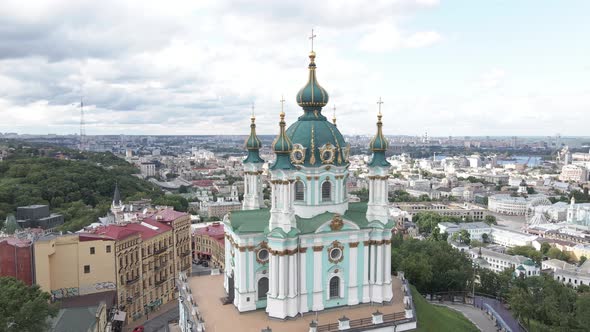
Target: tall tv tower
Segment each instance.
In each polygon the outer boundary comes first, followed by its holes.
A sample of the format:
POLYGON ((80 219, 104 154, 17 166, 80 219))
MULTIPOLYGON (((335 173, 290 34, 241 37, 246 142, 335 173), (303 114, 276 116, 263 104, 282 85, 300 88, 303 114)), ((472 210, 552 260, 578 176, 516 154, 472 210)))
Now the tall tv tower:
POLYGON ((85 128, 84 112, 83 105, 83 101, 81 97, 80 104, 80 138, 79 149, 83 151, 84 151, 88 150, 87 143, 86 133, 85 128))

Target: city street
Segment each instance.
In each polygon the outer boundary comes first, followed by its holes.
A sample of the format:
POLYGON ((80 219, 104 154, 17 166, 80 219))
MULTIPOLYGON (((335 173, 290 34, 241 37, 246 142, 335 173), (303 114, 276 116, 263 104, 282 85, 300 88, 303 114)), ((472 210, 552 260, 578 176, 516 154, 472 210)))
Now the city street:
POLYGON ((171 321, 177 321, 179 317, 179 311, 178 304, 171 309, 144 323, 143 325, 145 329, 144 332, 168 332, 168 323, 171 321))

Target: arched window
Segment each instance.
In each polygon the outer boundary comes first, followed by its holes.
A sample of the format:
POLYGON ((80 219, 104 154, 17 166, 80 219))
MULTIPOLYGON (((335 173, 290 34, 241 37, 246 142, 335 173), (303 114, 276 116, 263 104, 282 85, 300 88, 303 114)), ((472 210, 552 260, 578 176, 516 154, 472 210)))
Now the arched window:
POLYGON ((336 276, 335 276, 330 279, 329 288, 329 298, 336 298, 340 297, 339 293, 340 287, 340 278, 336 276))
POLYGON ((267 277, 262 277, 264 278, 259 279, 258 284, 258 300, 266 300, 268 291, 269 289, 269 281, 267 277))
POLYGON ((322 185, 322 202, 327 202, 332 201, 332 186, 330 181, 325 181, 322 185))
POLYGON ((295 184, 295 200, 298 201, 304 201, 305 199, 305 187, 302 181, 296 181, 295 184))

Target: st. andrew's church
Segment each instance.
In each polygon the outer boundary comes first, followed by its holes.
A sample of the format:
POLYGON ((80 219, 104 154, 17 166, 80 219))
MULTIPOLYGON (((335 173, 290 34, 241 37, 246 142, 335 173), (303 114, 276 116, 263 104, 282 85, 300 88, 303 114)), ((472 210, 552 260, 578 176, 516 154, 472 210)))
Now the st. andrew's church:
POLYGON ((356 305, 362 303, 381 303, 391 301, 393 296, 391 281, 391 233, 395 223, 388 218, 388 171, 390 165, 384 157, 388 143, 382 132, 381 112, 379 110, 376 133, 370 144, 372 156, 369 166, 369 203, 349 203, 346 185, 348 175, 350 146, 346 143, 335 122, 331 122, 321 113, 329 99, 327 91, 319 85, 316 76, 316 54, 312 51, 309 56, 308 82, 297 94, 296 99, 303 112, 287 129, 284 112, 280 112, 279 133, 271 146, 277 158, 270 166, 271 208, 267 209, 263 203, 261 174, 264 161, 258 154, 262 144, 256 134, 255 117, 251 117, 251 132, 245 143, 248 155, 244 162, 245 191, 242 211, 233 211, 224 218, 225 236, 225 259, 224 286, 230 300, 240 312, 265 309, 269 316, 282 319, 334 307, 356 305))

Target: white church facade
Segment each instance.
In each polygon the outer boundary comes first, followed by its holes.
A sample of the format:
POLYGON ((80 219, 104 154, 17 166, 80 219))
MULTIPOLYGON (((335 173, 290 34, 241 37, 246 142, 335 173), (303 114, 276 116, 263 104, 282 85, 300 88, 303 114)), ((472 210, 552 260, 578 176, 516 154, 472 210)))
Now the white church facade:
POLYGON ((369 203, 349 203, 346 183, 348 175, 350 146, 346 143, 337 126, 335 117, 331 123, 321 112, 328 102, 328 93, 317 83, 316 74, 315 54, 311 51, 307 84, 297 94, 297 102, 304 112, 286 129, 285 114, 281 111, 279 133, 272 145, 277 160, 270 166, 271 209, 264 208, 261 177, 263 161, 259 154, 261 143, 256 134, 255 117, 251 118, 251 132, 246 141, 248 156, 244 161, 245 192, 242 211, 233 211, 224 218, 225 238, 225 258, 224 285, 228 298, 240 312, 264 309, 270 317, 282 319, 313 311, 365 303, 386 303, 393 299, 391 268, 391 236, 394 223, 388 216, 388 193, 387 182, 390 165, 385 158, 388 143, 382 132, 381 111, 378 115, 377 133, 370 143, 372 158, 369 164, 369 203))

